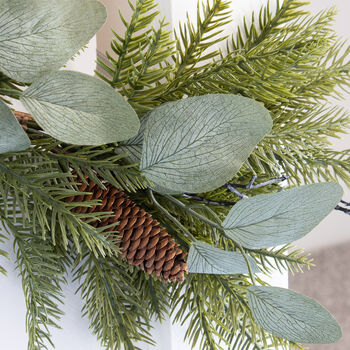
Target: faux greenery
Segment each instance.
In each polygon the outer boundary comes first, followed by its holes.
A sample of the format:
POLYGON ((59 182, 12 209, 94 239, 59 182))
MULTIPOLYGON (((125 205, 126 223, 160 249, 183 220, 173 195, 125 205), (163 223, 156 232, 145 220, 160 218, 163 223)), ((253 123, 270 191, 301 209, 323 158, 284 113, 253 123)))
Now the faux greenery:
MULTIPOLYGON (((175 321, 188 324, 186 340, 202 349, 302 349, 301 343, 331 343, 341 338, 340 327, 328 311, 311 299, 289 290, 267 286, 260 271, 267 276, 273 269, 298 271, 313 265, 310 257, 291 247, 289 243, 305 235, 335 208, 348 212, 340 203, 342 191, 336 182, 341 179, 349 186, 349 151, 335 152, 330 145, 330 137, 339 137, 349 125, 348 113, 327 103, 330 96, 341 98, 341 92, 349 86, 349 51, 332 30, 333 9, 310 18, 303 10, 303 2, 291 0, 278 1, 276 11, 271 11, 268 5, 227 38, 221 36, 222 27, 230 21, 229 2, 220 0, 199 3, 196 26, 188 20, 173 37, 162 20, 156 28, 152 26, 158 14, 154 0, 138 0, 131 8, 133 12, 130 22, 121 17, 126 28, 124 37, 116 33, 106 60, 99 60, 98 76, 106 82, 75 72, 56 71, 89 40, 103 23, 106 14, 102 5, 95 0, 51 2, 46 0, 0 1, 0 51, 0 91, 4 102, 0 101, 0 218, 6 231, 0 233, 0 243, 12 235, 27 307, 28 349, 44 349, 51 345, 50 328, 59 326, 63 297, 61 290, 68 269, 74 272, 84 304, 83 312, 89 319, 93 331, 106 349, 139 349, 137 341, 152 343, 151 318, 163 319, 170 313, 175 321), (65 199, 85 194, 78 191, 77 184, 92 180, 104 188, 105 181, 130 194, 131 199, 159 220, 188 253, 189 274, 183 283, 165 283, 128 264, 121 258, 117 247, 118 233, 95 228, 90 224, 112 213, 74 212, 76 206, 89 208, 100 204, 97 200, 76 203, 65 199), (24 132, 10 109, 8 97, 20 99, 34 116, 24 132), (291 189, 284 189, 279 183, 288 179, 291 189), (225 40, 224 50, 212 49, 225 40), (294 184, 312 183, 299 188, 294 184)), ((7 257, 7 252, 0 250, 0 255, 7 257)))

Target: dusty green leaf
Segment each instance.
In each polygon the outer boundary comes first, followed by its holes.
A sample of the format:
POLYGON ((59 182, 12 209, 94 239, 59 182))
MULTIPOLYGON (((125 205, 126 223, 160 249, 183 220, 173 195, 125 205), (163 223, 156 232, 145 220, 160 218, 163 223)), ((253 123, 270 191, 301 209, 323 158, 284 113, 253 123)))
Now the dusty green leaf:
POLYGON ((140 126, 139 131, 137 135, 125 141, 120 142, 118 146, 114 149, 117 154, 123 154, 127 153, 129 155, 128 158, 130 162, 135 163, 139 163, 141 159, 143 141, 144 137, 145 128, 148 118, 149 114, 147 112, 147 114, 143 116, 140 120, 140 126))
POLYGON ((174 191, 195 193, 209 191, 219 187, 231 179, 240 168, 257 144, 272 127, 272 121, 268 111, 259 103, 251 99, 239 96, 224 94, 214 94, 187 98, 179 101, 167 103, 154 109, 149 116, 145 131, 141 163, 140 167, 144 175, 157 185, 174 191))
POLYGON ((81 48, 86 45, 104 23, 106 18, 106 9, 100 2, 93 0, 62 0, 58 1, 46 0, 0 0, 0 70, 13 79, 24 82, 31 82, 43 75, 61 67, 81 48))
POLYGON ((0 153, 15 152, 27 149, 30 145, 30 141, 28 137, 15 117, 12 112, 6 104, 0 100, 0 153))
MULTIPOLYGON (((249 271, 245 260, 241 253, 222 250, 200 241, 197 241, 192 243, 187 261, 190 273, 220 274, 247 274, 249 271)), ((253 272, 260 272, 260 271, 254 259, 248 256, 253 272)))
POLYGON ((266 248, 292 242, 302 237, 308 233, 334 209, 341 199, 343 192, 341 186, 335 183, 318 183, 295 188, 282 192, 271 194, 265 194, 242 200, 237 203, 231 210, 225 219, 222 225, 227 235, 246 248, 253 249, 266 248))
POLYGON ((37 123, 48 133, 55 138, 66 143, 84 145, 100 145, 125 140, 136 135, 140 124, 137 114, 118 92, 102 81, 81 73, 69 71, 56 71, 45 76, 36 81, 23 93, 21 100, 34 117, 37 123))
POLYGON ((323 344, 336 342, 341 338, 342 334, 340 326, 331 314, 316 301, 303 295, 287 289, 275 287, 259 286, 250 286, 247 293, 248 301, 254 317, 261 327, 278 337, 286 339, 293 342, 323 344))

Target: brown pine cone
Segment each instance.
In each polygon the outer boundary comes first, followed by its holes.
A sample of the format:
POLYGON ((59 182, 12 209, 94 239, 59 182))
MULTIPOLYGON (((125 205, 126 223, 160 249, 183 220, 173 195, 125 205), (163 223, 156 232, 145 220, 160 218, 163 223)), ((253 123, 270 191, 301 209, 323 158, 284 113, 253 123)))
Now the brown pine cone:
POLYGON ((16 111, 15 110, 14 114, 19 122, 25 130, 27 127, 27 125, 29 121, 33 121, 34 120, 30 114, 22 112, 16 111))
POLYGON ((80 202, 97 199, 101 200, 101 204, 90 208, 84 207, 75 208, 75 212, 82 213, 98 211, 99 212, 113 212, 114 216, 91 223, 95 227, 101 227, 113 224, 107 231, 118 231, 121 238, 119 245, 122 252, 122 257, 131 265, 138 266, 144 271, 149 274, 155 273, 156 277, 163 281, 175 281, 182 282, 184 278, 184 274, 188 272, 187 264, 184 260, 187 254, 180 249, 170 234, 166 232, 159 222, 153 219, 152 215, 136 205, 124 192, 109 184, 105 184, 106 190, 101 189, 98 185, 90 180, 88 180, 89 184, 83 184, 79 186, 79 190, 83 192, 91 192, 91 194, 72 197, 68 199, 69 203, 73 201, 80 202))

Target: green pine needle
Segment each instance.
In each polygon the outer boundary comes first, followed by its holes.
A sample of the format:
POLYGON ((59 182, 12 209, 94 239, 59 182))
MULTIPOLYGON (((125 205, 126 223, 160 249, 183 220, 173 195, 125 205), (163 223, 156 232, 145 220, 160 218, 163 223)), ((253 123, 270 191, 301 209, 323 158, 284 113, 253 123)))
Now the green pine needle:
POLYGON ((141 341, 151 344, 154 344, 149 331, 150 320, 147 312, 148 308, 147 300, 141 299, 141 295, 133 284, 128 265, 120 261, 120 259, 114 257, 102 258, 98 258, 88 251, 81 256, 77 256, 75 263, 75 277, 79 282, 80 285, 78 290, 85 303, 83 309, 83 314, 89 318, 91 327, 103 346, 108 350, 120 349, 124 343, 125 350, 141 350, 134 342, 141 341))
POLYGON ((16 218, 12 215, 5 215, 3 208, 4 204, 1 202, 0 215, 0 220, 8 229, 14 237, 14 248, 16 255, 16 262, 19 273, 22 279, 22 283, 26 304, 27 313, 26 316, 26 328, 29 337, 28 344, 28 350, 49 349, 49 346, 53 346, 50 329, 53 328, 60 328, 59 322, 63 314, 61 307, 63 303, 63 295, 61 289, 62 285, 66 283, 65 277, 67 260, 61 251, 53 246, 52 242, 49 238, 45 240, 41 237, 34 233, 33 227, 16 222, 16 218))
POLYGON ((96 255, 100 254, 104 256, 116 251, 114 244, 107 239, 107 234, 98 229, 93 228, 89 222, 111 215, 108 213, 77 214, 71 211, 76 207, 85 206, 89 207, 98 204, 96 201, 80 203, 70 203, 62 201, 66 198, 83 194, 74 188, 75 184, 71 174, 62 172, 57 163, 32 149, 24 152, 16 153, 16 157, 0 156, 0 195, 4 200, 5 205, 3 210, 5 215, 13 215, 19 209, 21 216, 18 220, 23 225, 31 224, 35 234, 41 235, 44 240, 50 234, 54 245, 58 240, 66 249, 71 238, 79 252, 81 248, 80 238, 82 238, 86 245, 96 255), (6 199, 12 197, 12 202, 6 199))
MULTIPOLYGON (((261 143, 245 164, 244 169, 265 176, 276 176, 281 170, 289 176, 292 183, 342 180, 350 186, 348 152, 332 151, 329 138, 340 137, 349 127, 349 113, 338 107, 330 105, 328 101, 330 97, 342 98, 349 88, 350 49, 345 42, 339 40, 333 28, 335 9, 324 11, 311 17, 302 9, 306 2, 291 0, 278 1, 276 11, 272 13, 269 3, 248 21, 244 19, 244 23, 226 42, 226 50, 212 50, 213 45, 225 39, 220 34, 224 24, 229 20, 228 1, 214 0, 198 8, 197 23, 194 27, 189 20, 175 34, 176 46, 169 40, 166 44, 172 52, 172 63, 165 55, 160 65, 167 68, 163 76, 152 88, 146 83, 136 86, 126 80, 127 76, 136 76, 135 62, 127 61, 122 52, 134 52, 137 45, 132 43, 135 28, 149 28, 137 25, 140 12, 145 6, 144 1, 138 1, 134 15, 127 27, 125 38, 120 38, 119 51, 112 45, 112 49, 119 58, 113 60, 109 70, 101 64, 101 71, 119 78, 109 83, 116 88, 125 87, 120 90, 133 104, 137 95, 137 102, 134 106, 140 115, 162 103, 184 97, 214 93, 225 93, 240 94, 262 102, 269 110, 274 120, 273 130, 261 143), (125 63, 125 78, 121 78, 118 67, 122 67, 121 59, 125 63)), ((150 2, 146 2, 145 12, 154 19, 156 14, 150 2)), ((145 40, 139 48, 145 58, 151 47, 145 40)))

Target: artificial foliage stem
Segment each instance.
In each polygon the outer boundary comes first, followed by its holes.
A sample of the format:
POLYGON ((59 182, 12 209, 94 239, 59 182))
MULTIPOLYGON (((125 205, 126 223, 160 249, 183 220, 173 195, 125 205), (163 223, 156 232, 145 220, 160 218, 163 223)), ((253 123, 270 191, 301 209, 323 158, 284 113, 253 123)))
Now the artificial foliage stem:
POLYGON ((135 25, 139 17, 141 9, 142 4, 143 6, 143 2, 142 0, 139 2, 141 6, 136 6, 135 10, 134 11, 130 25, 127 27, 125 41, 123 45, 122 53, 120 57, 116 66, 116 69, 113 75, 112 84, 114 84, 118 82, 121 71, 124 58, 127 54, 128 45, 131 39, 132 32, 134 31, 135 25))
POLYGON ((202 221, 206 223, 213 228, 217 229, 223 232, 224 236, 225 235, 224 228, 223 230, 222 226, 201 215, 191 208, 190 208, 179 200, 174 197, 170 195, 164 195, 164 197, 168 199, 178 206, 182 208, 191 214, 195 216, 202 221))
POLYGON ((132 350, 135 349, 129 338, 127 334, 127 332, 123 326, 122 319, 117 307, 116 303, 112 294, 111 287, 108 282, 105 276, 105 272, 102 263, 101 265, 101 260, 100 256, 99 258, 94 257, 95 260, 100 269, 101 273, 101 277, 102 277, 105 284, 106 291, 109 299, 110 300, 110 304, 112 308, 116 318, 117 319, 121 329, 123 335, 128 347, 128 350, 132 350))
POLYGON ((230 237, 227 235, 224 229, 221 225, 217 224, 196 212, 196 211, 190 208, 177 199, 170 195, 164 195, 165 197, 188 212, 209 225, 213 228, 218 229, 224 236, 230 240, 237 246, 244 258, 247 264, 250 278, 251 278, 253 285, 256 285, 254 275, 252 271, 251 265, 248 258, 246 253, 241 244, 235 241, 230 237))
POLYGON ((236 244, 244 258, 246 262, 248 269, 250 278, 251 278, 253 286, 254 285, 256 285, 255 280, 255 278, 249 260, 245 251, 241 245, 242 244, 240 244, 236 242, 235 244, 236 244))
POLYGON ((231 186, 236 188, 251 189, 257 189, 263 187, 281 182, 283 182, 289 178, 288 176, 283 174, 281 177, 271 179, 261 183, 254 185, 254 183, 257 179, 258 178, 255 174, 247 185, 237 184, 230 184, 231 186))
POLYGON ((177 226, 181 229, 181 231, 194 241, 198 241, 197 240, 186 228, 161 205, 156 199, 152 190, 150 189, 149 188, 149 193, 152 200, 155 205, 161 210, 163 214, 165 214, 168 219, 170 220, 177 226))

